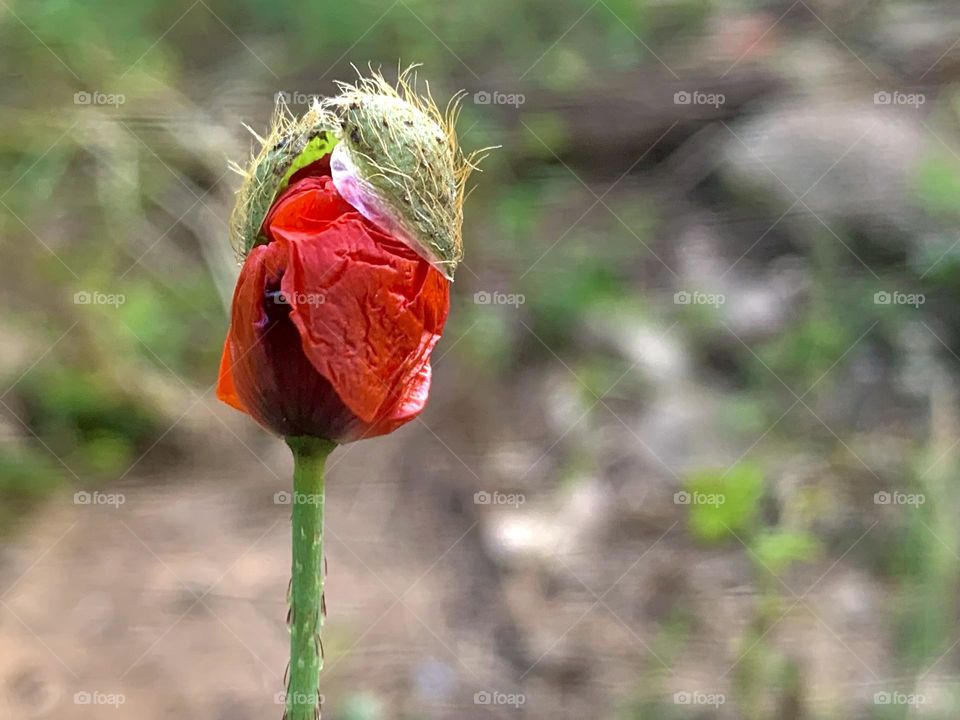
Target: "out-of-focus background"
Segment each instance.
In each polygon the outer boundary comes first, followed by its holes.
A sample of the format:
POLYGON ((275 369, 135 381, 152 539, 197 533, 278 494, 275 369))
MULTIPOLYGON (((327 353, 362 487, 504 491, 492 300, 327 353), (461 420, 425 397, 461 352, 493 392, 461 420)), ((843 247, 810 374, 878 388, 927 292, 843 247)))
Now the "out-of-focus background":
POLYGON ((325 718, 336 720, 444 719, 955 718, 960 710, 960 397, 960 13, 954 2, 653 0, 430 2, 0 0, 0 298, 0 718, 117 719, 278 719, 287 647, 285 594, 289 559, 289 452, 247 418, 217 403, 213 389, 236 268, 225 227, 238 182, 226 162, 246 157, 267 122, 279 92, 296 112, 370 62, 394 77, 398 66, 419 61, 437 99, 467 90, 459 131, 467 149, 496 144, 465 210, 466 259, 457 276, 450 322, 435 356, 432 401, 422 417, 391 436, 339 449, 329 463, 325 718))

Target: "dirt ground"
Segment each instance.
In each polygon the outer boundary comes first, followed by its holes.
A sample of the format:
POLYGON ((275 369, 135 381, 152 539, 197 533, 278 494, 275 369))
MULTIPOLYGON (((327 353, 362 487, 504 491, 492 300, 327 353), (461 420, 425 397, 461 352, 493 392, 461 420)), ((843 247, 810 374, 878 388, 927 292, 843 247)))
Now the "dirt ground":
MULTIPOLYGON (((636 701, 639 693, 726 692, 748 650, 723 640, 740 634, 755 613, 749 566, 734 549, 700 553, 691 548, 668 485, 652 480, 632 502, 600 480, 562 493, 498 505, 473 502, 478 481, 465 458, 434 435, 427 418, 392 438, 339 449, 329 462, 327 623, 325 629, 324 718, 584 718, 636 701), (665 656, 657 633, 683 599, 695 619, 690 644, 680 656, 665 656), (421 448, 421 464, 409 453, 411 445, 421 448)), ((208 426, 206 451, 177 474, 145 459, 142 473, 84 505, 62 496, 34 517, 2 554, 4 585, 0 617, 0 695, 4 718, 112 719, 211 718, 230 720, 279 717, 287 645, 285 592, 289 561, 289 506, 275 501, 291 472, 288 450, 206 400, 184 423, 208 426)), ((879 623, 879 594, 865 574, 840 560, 790 580, 801 600, 769 632, 799 662, 818 698, 834 703, 838 694, 868 696, 884 661, 882 643, 863 623, 879 623)), ((483 467, 527 461, 503 456, 483 467)), ((716 716, 736 717, 729 705, 716 716)))

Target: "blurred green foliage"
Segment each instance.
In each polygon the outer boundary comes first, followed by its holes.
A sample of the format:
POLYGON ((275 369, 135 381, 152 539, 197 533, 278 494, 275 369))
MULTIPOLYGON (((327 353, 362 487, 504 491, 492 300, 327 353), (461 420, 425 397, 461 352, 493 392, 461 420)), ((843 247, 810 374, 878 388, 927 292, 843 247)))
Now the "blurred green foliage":
POLYGON ((0 534, 4 533, 14 526, 15 521, 24 517, 51 493, 57 491, 63 484, 66 472, 63 468, 58 467, 45 451, 28 449, 12 450, 2 449, 0 453, 0 534))
POLYGON ((749 463, 741 463, 725 471, 702 470, 691 474, 685 485, 689 506, 688 520, 691 533, 703 541, 715 541, 740 536, 751 538, 756 526, 764 485, 763 474, 759 468, 749 463))
POLYGON ((784 573, 793 564, 799 562, 809 562, 815 559, 820 552, 821 546, 816 537, 809 533, 778 530, 760 532, 754 539, 752 549, 756 556, 756 560, 762 567, 777 575, 784 573))
POLYGON ((937 213, 944 213, 955 219, 960 213, 960 159, 945 153, 940 153, 926 157, 922 162, 917 178, 917 195, 927 210, 937 213))
POLYGON ((25 408, 24 418, 54 454, 62 458, 65 464, 75 472, 105 478, 120 473, 135 459, 137 452, 146 450, 162 428, 160 418, 136 396, 136 388, 120 389, 101 374, 81 371, 73 368, 47 366, 28 375, 19 386, 20 399, 25 408))

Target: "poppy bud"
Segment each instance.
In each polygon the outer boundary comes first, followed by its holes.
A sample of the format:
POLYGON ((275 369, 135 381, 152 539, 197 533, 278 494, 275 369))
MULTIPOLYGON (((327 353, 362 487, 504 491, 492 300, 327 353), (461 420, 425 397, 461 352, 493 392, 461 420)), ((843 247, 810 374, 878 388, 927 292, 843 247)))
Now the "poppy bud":
POLYGON ((281 103, 263 145, 246 170, 231 223, 231 236, 243 264, 232 303, 232 315, 221 364, 217 392, 221 400, 245 412, 267 428, 286 437, 310 436, 341 442, 388 433, 415 417, 425 407, 430 385, 430 353, 441 335, 449 307, 449 281, 462 254, 461 232, 463 188, 473 162, 460 153, 452 126, 456 116, 455 101, 444 117, 429 98, 417 97, 402 75, 398 91, 377 75, 353 85, 342 84, 340 96, 314 104, 301 118, 293 118, 281 103))

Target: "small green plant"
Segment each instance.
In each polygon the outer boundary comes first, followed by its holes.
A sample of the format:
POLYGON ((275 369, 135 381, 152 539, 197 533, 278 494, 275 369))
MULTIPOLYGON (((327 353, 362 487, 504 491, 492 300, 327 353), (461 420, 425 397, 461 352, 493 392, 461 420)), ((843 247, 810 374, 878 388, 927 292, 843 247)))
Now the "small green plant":
POLYGON ((730 538, 732 534, 747 536, 744 541, 751 537, 755 528, 764 489, 764 480, 760 469, 750 464, 740 464, 726 471, 703 470, 691 474, 685 486, 685 493, 690 505, 688 518, 689 528, 694 537, 706 542, 715 542, 730 538))
MULTIPOLYGON (((740 543, 754 566, 761 594, 754 610, 755 616, 743 636, 733 679, 738 706, 744 718, 761 717, 765 694, 768 687, 782 688, 784 693, 793 692, 797 684, 782 682, 792 672, 790 661, 765 639, 769 628, 783 614, 784 592, 779 579, 794 563, 808 562, 816 558, 820 550, 819 540, 806 530, 764 524, 762 510, 766 485, 763 471, 753 463, 740 463, 725 471, 703 470, 692 473, 675 500, 688 506, 688 526, 691 534, 701 542, 713 544, 740 543)), ((792 698, 782 697, 785 703, 792 698)))

